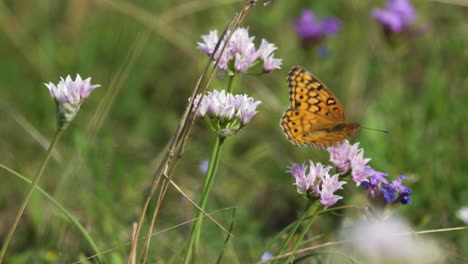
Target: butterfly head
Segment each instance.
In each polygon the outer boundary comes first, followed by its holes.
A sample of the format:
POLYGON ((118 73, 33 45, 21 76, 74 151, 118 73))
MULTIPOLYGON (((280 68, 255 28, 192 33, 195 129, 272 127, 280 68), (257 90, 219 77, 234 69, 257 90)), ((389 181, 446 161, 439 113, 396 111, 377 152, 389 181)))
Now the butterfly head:
POLYGON ((357 130, 361 127, 359 123, 349 123, 345 125, 344 126, 343 131, 349 132, 350 135, 354 134, 357 130))

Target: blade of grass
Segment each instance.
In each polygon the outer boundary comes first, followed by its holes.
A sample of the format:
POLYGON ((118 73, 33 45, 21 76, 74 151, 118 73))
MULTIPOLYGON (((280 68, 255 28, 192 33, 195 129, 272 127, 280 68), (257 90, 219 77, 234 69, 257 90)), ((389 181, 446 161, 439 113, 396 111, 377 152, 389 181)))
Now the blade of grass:
POLYGON ((226 237, 222 250, 216 262, 217 264, 221 263, 222 258, 224 254, 225 248, 226 250, 227 245, 230 240, 235 221, 236 208, 234 208, 231 216, 232 220, 229 230, 229 232, 226 237))
MULTIPOLYGON (((35 190, 36 188, 39 192, 41 194, 51 202, 52 202, 57 209, 74 225, 89 244, 91 248, 95 254, 99 254, 100 252, 96 244, 84 227, 80 224, 77 218, 76 218, 64 207, 55 199, 39 186, 35 186, 35 190)), ((14 175, 25 182, 31 185, 32 181, 31 180, 17 172, 9 168, 2 164, 0 164, 0 167, 14 175)), ((104 263, 101 257, 98 256, 99 263, 104 263)))

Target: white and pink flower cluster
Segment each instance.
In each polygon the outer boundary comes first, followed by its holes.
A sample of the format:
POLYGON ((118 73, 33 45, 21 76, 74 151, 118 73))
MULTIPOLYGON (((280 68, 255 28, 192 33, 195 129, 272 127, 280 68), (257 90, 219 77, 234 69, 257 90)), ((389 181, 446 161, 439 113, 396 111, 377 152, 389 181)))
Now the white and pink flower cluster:
POLYGON ((363 149, 359 147, 359 143, 352 145, 347 141, 339 145, 326 148, 330 154, 330 160, 338 169, 341 174, 343 174, 351 170, 352 179, 359 185, 363 182, 367 182, 369 178, 372 174, 365 168, 371 168, 366 164, 372 159, 363 157, 363 149))
MULTIPOLYGON (((235 121, 240 121, 240 127, 248 124, 257 113, 256 108, 262 102, 258 101, 254 101, 253 97, 248 97, 246 94, 242 95, 238 94, 234 95, 223 90, 219 92, 215 90, 212 92, 207 92, 207 95, 203 95, 203 98, 196 114, 200 117, 208 116, 209 118, 220 122, 221 128, 225 128, 228 123, 234 124, 239 123, 235 121)), ((194 110, 199 103, 202 97, 202 95, 200 94, 195 97, 194 104, 194 110)))
POLYGON ((90 94, 95 88, 100 87, 100 85, 90 85, 91 78, 84 79, 83 81, 81 77, 78 73, 74 82, 69 74, 64 80, 61 76, 59 83, 56 85, 50 82, 47 84, 45 84, 49 91, 51 96, 56 103, 58 108, 57 112, 57 116, 58 126, 61 128, 65 128, 68 124, 76 115, 79 110, 82 103, 90 94))
MULTIPOLYGON (((276 69, 280 69, 283 60, 275 58, 273 52, 277 49, 274 44, 268 42, 267 40, 263 39, 257 51, 254 42, 255 37, 250 37, 247 28, 239 28, 234 31, 221 56, 220 55, 226 40, 230 33, 229 31, 226 33, 224 38, 213 57, 217 60, 219 59, 218 68, 223 71, 228 69, 237 72, 245 72, 251 67, 253 63, 259 60, 263 62, 263 72, 270 72, 276 69)), ((197 48, 210 57, 214 52, 219 39, 217 30, 213 30, 207 35, 203 35, 202 38, 203 42, 198 42, 197 48)))
POLYGON ((327 208, 331 206, 344 197, 337 195, 333 193, 342 188, 342 186, 347 182, 343 181, 339 181, 339 174, 335 174, 330 176, 329 172, 332 167, 330 166, 325 166, 320 163, 315 164, 310 160, 310 166, 304 165, 305 164, 300 165, 292 163, 288 171, 295 179, 295 184, 298 192, 302 194, 305 193, 309 194, 315 197, 320 197, 320 203, 327 208), (309 171, 307 172, 308 167, 309 171))

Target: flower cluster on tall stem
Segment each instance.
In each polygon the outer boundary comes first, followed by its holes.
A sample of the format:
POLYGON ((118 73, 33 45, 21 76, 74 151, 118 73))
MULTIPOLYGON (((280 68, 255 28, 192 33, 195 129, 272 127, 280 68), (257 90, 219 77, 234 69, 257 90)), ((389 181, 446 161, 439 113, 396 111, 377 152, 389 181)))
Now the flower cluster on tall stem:
POLYGON ((280 68, 282 64, 282 60, 274 57, 274 52, 277 48, 274 44, 270 43, 265 39, 262 39, 260 46, 257 50, 254 43, 255 37, 249 35, 248 28, 237 28, 232 34, 231 38, 227 41, 230 31, 225 34, 218 49, 216 50, 216 46, 219 41, 219 38, 217 30, 213 30, 208 34, 202 36, 203 42, 198 42, 197 48, 208 56, 214 55, 214 59, 219 60, 218 64, 218 68, 223 71, 227 71, 233 73, 238 73, 245 72, 254 65, 261 62, 263 63, 263 71, 267 73, 280 68), (225 46, 224 50, 221 48, 225 46))
POLYGON ((208 123, 210 128, 216 132, 216 136, 212 154, 207 167, 201 197, 199 203, 199 207, 203 210, 198 210, 196 214, 196 219, 193 224, 184 257, 184 264, 190 263, 193 253, 198 247, 203 218, 202 212, 205 208, 210 191, 213 185, 220 159, 222 147, 227 137, 236 134, 238 130, 249 124, 253 118, 257 113, 256 108, 261 102, 257 101, 245 94, 239 94, 235 95, 231 93, 232 89, 233 80, 237 73, 245 72, 256 63, 263 62, 263 71, 268 72, 280 68, 281 60, 273 57, 273 52, 277 48, 272 44, 263 39, 257 51, 253 42, 254 38, 248 35, 248 29, 244 28, 240 28, 233 32, 232 37, 227 41, 230 31, 225 35, 219 46, 222 47, 226 44, 224 50, 220 48, 216 50, 219 38, 216 30, 212 31, 207 35, 202 36, 203 42, 199 42, 197 48, 209 56, 213 55, 214 59, 218 60, 218 68, 229 73, 229 81, 227 86, 227 90, 217 91, 209 91, 205 94, 199 94, 194 98, 189 98, 189 101, 193 100, 193 110, 197 116, 204 120, 208 123))
POLYGON ((54 136, 50 144, 44 159, 40 167, 37 171, 31 183, 30 188, 20 207, 13 223, 2 245, 0 252, 0 263, 2 263, 11 240, 15 232, 19 222, 42 175, 50 158, 54 148, 64 130, 77 114, 83 101, 89 96, 92 90, 100 86, 101 85, 91 85, 90 83, 91 77, 83 81, 78 74, 74 82, 69 75, 66 79, 61 78, 60 82, 56 86, 53 83, 45 84, 49 91, 51 96, 57 104, 57 112, 56 114, 58 127, 54 136))

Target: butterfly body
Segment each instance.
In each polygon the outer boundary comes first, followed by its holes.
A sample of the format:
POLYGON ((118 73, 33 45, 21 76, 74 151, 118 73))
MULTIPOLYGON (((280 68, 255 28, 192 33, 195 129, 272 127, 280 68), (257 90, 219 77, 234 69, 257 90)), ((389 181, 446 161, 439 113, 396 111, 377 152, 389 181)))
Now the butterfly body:
POLYGON ((297 66, 292 68, 288 76, 288 82, 290 90, 290 108, 286 110, 281 120, 281 126, 284 132, 290 141, 299 146, 303 146, 307 145, 319 147, 326 147, 338 144, 354 134, 361 126, 357 123, 352 123, 347 121, 345 115, 344 110, 338 98, 319 80, 308 71, 297 66))

